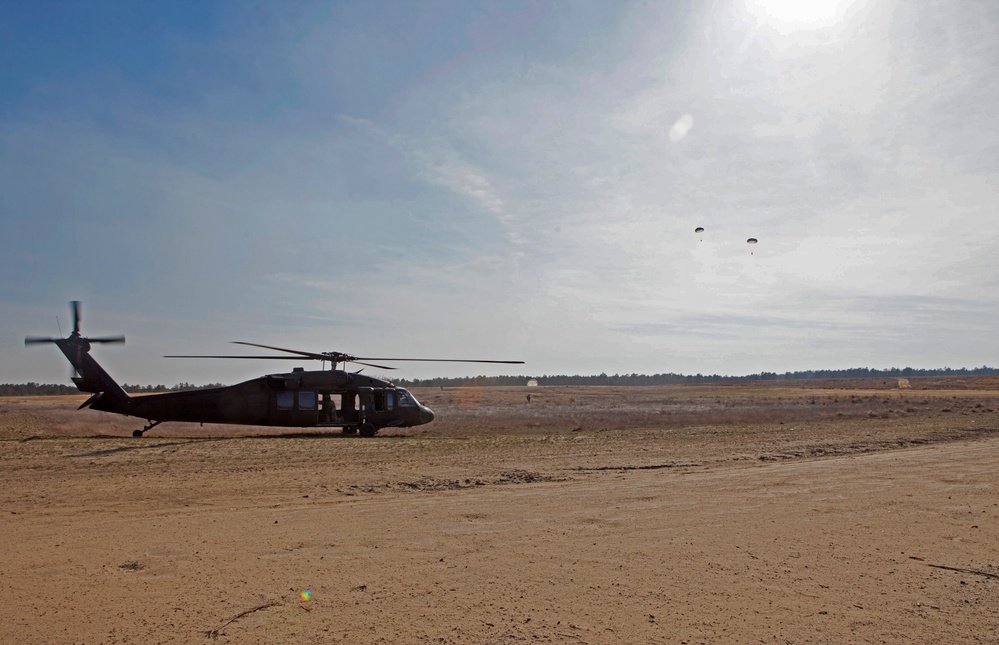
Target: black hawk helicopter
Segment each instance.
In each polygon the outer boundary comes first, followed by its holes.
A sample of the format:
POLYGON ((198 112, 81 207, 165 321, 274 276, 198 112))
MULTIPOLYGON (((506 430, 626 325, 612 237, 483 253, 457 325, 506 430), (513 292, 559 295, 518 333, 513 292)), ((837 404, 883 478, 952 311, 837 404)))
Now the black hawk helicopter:
POLYGON ((243 342, 237 344, 273 350, 292 355, 248 356, 170 356, 166 358, 195 358, 317 360, 330 364, 330 370, 308 371, 298 366, 288 373, 267 375, 234 385, 186 391, 130 396, 96 361, 89 352, 93 343, 125 343, 124 335, 89 339, 80 334, 80 302, 72 300, 73 330, 67 338, 25 337, 25 345, 51 343, 56 344, 74 367, 73 380, 79 391, 92 394, 78 409, 88 408, 145 419, 148 425, 132 433, 137 438, 164 421, 214 423, 305 428, 342 428, 344 433, 370 437, 385 427, 409 427, 430 423, 434 418, 434 412, 419 402, 409 391, 388 381, 336 368, 341 364, 353 363, 388 370, 396 369, 368 361, 402 361, 519 364, 524 362, 468 359, 431 359, 359 357, 339 352, 317 353, 243 342))

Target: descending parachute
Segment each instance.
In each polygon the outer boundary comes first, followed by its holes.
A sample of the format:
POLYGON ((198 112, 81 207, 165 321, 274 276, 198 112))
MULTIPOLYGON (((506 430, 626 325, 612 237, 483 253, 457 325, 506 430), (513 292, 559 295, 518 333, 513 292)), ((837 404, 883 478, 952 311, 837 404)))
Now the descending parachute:
MULTIPOLYGON (((701 226, 694 227, 694 233, 700 236, 705 232, 705 228, 701 226)), ((754 237, 751 237, 746 240, 746 243, 750 245, 754 245, 758 244, 758 239, 754 237)), ((703 238, 700 240, 703 241, 703 238)))

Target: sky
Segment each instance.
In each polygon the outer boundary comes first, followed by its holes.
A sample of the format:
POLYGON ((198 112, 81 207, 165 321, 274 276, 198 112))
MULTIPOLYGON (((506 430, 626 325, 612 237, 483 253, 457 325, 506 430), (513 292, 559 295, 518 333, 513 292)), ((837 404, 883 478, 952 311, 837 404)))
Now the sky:
POLYGON ((93 354, 120 383, 231 383, 291 368, 289 361, 217 361, 161 358, 170 354, 240 354, 239 341, 361 356, 524 360, 524 366, 400 362, 392 377, 630 373, 742 374, 856 367, 970 367, 999 365, 999 38, 999 3, 871 0, 568 1, 248 2, 205 1, 0 2, 0 382, 69 383, 69 365, 54 346, 24 346, 25 335, 65 336, 72 327, 68 300, 81 300, 83 335, 126 334, 126 345, 95 346, 93 354))

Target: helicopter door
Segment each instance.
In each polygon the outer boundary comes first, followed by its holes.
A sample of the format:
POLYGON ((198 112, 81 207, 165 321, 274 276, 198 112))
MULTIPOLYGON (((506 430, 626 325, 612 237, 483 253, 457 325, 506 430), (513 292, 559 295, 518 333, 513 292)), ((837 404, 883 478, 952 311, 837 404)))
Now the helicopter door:
POLYGON ((341 395, 341 405, 340 409, 342 420, 348 423, 355 423, 358 421, 357 398, 357 394, 354 392, 346 392, 341 395))
POLYGON ((318 424, 318 404, 317 393, 312 390, 299 390, 297 394, 298 411, 298 423, 303 426, 314 426, 318 424))
POLYGON ((317 425, 318 417, 318 404, 317 393, 313 390, 300 390, 296 391, 275 391, 275 408, 277 412, 279 421, 278 425, 306 427, 317 425))
POLYGON ((370 387, 361 387, 357 389, 358 409, 356 420, 361 423, 377 410, 375 394, 370 387))
POLYGON ((320 424, 328 424, 332 425, 337 423, 343 421, 343 415, 341 414, 342 406, 341 394, 323 393, 320 397, 318 404, 319 419, 320 424))
POLYGON ((395 395, 394 391, 388 390, 377 390, 373 393, 374 411, 379 412, 390 411, 394 409, 395 405, 395 395))

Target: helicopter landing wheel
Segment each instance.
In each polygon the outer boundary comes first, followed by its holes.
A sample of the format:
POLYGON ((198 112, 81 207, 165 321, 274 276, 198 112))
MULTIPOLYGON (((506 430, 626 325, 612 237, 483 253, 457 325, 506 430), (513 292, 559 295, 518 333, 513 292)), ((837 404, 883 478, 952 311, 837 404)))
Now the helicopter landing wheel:
POLYGON ((365 422, 360 425, 359 431, 361 436, 366 437, 372 437, 376 435, 377 430, 374 425, 369 422, 365 422))
POLYGON ((150 423, 140 430, 133 431, 132 436, 135 437, 142 437, 145 431, 147 431, 156 426, 160 424, 163 421, 155 421, 150 423))

